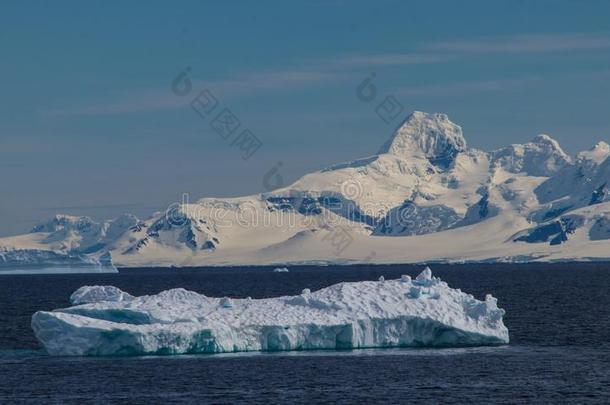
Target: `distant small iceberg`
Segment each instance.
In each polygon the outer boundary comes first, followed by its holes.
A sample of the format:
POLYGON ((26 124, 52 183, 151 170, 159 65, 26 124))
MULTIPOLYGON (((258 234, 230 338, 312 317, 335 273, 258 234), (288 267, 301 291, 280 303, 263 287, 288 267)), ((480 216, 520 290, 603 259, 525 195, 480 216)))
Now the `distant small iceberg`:
POLYGON ((281 267, 283 268, 276 268, 272 271, 275 273, 288 273, 289 271, 289 269, 285 267, 281 267))

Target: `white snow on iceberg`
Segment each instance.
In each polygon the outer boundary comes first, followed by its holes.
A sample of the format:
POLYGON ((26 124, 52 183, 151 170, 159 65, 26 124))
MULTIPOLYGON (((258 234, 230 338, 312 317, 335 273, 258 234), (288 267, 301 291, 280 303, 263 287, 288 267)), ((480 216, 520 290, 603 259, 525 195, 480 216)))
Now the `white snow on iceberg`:
POLYGON ((76 305, 106 301, 110 302, 131 301, 134 297, 114 286, 83 286, 76 290, 70 297, 70 304, 76 305))
POLYGON ((50 355, 124 355, 206 353, 324 349, 348 349, 382 347, 454 347, 507 344, 509 340, 508 330, 503 323, 504 310, 497 307, 497 300, 488 294, 485 301, 476 300, 473 296, 451 288, 427 269, 414 280, 407 275, 398 280, 388 280, 341 283, 313 292, 306 288, 301 295, 261 299, 214 298, 183 289, 172 289, 155 295, 134 297, 114 287, 81 287, 72 297, 74 303, 87 303, 50 312, 40 311, 33 315, 32 326, 37 337, 50 355))

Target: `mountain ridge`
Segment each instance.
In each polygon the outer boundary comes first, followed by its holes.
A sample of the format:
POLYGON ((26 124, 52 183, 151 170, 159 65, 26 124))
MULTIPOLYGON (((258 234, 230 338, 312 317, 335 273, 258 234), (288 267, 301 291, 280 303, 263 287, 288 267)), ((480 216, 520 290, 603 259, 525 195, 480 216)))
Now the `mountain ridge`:
POLYGON ((610 257, 610 146, 602 140, 588 150, 569 157, 552 137, 541 133, 525 144, 514 144, 488 152, 468 147, 461 128, 444 114, 415 111, 402 122, 375 155, 339 164, 305 175, 289 186, 259 194, 231 199, 205 198, 190 204, 175 204, 143 221, 128 214, 100 224, 86 217, 56 216, 34 228, 30 234, 0 239, 0 252, 30 249, 95 258, 110 254, 118 266, 187 266, 249 264, 455 261, 604 260, 610 257), (337 232, 347 241, 342 244, 335 241, 337 232))

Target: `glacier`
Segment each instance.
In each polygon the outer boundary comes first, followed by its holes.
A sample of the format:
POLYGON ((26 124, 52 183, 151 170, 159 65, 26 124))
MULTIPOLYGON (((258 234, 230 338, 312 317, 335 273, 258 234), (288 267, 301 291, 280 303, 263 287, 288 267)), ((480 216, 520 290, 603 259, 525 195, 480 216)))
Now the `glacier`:
POLYGON ((112 263, 110 252, 99 256, 95 257, 89 256, 75 252, 67 252, 32 249, 19 249, 7 250, 0 247, 0 275, 31 274, 69 274, 92 273, 118 273, 117 269, 112 263))
POLYGON ((312 292, 305 288, 300 295, 258 299, 214 298, 180 288, 164 291, 158 294, 135 297, 113 286, 83 286, 71 296, 72 307, 35 313, 32 318, 32 327, 36 336, 50 355, 68 356, 161 355, 261 351, 274 351, 403 347, 458 347, 507 344, 509 340, 508 330, 503 323, 504 310, 497 307, 497 299, 488 294, 483 302, 470 295, 450 287, 427 268, 415 280, 406 274, 399 279, 340 283, 312 292))

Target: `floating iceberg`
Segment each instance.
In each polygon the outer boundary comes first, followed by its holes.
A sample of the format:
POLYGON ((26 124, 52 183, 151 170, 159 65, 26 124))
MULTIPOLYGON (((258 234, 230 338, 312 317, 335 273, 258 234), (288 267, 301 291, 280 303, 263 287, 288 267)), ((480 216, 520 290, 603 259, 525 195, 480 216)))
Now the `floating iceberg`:
POLYGON ((324 349, 348 349, 382 347, 454 347, 507 344, 509 340, 508 330, 503 323, 504 310, 498 308, 496 299, 487 294, 485 301, 476 300, 473 296, 451 288, 427 269, 413 281, 408 275, 396 280, 387 280, 341 283, 313 292, 305 288, 301 295, 261 299, 214 298, 183 289, 172 289, 155 295, 135 297, 109 286, 81 287, 70 298, 75 306, 50 312, 40 311, 33 315, 32 326, 37 337, 51 355, 124 355, 206 353, 324 349))
POLYGON ((278 273, 288 273, 289 271, 289 269, 285 267, 281 267, 283 268, 275 268, 273 271, 273 272, 278 273))

